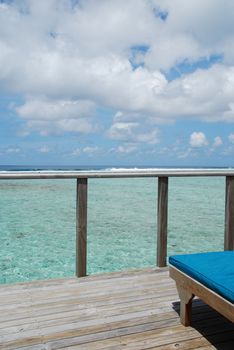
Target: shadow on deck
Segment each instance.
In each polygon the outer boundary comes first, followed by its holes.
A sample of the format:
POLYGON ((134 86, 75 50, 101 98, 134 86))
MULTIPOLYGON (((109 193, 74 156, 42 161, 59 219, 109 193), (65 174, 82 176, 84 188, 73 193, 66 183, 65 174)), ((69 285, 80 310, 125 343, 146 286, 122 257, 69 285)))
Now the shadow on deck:
POLYGON ((124 349, 129 350, 158 349, 162 350, 189 349, 220 349, 234 349, 234 325, 199 300, 193 300, 193 327, 183 327, 180 323, 178 314, 179 310, 178 297, 174 282, 169 278, 167 269, 150 269, 126 273, 119 273, 75 279, 51 280, 4 286, 0 286, 0 349, 40 350, 59 349, 80 349, 84 350, 103 349, 124 349))

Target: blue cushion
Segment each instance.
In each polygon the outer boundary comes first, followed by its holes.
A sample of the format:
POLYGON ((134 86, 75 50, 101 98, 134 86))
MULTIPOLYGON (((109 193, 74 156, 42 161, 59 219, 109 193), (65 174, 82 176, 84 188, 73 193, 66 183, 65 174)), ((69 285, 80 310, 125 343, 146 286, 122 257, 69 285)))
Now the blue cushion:
POLYGON ((211 289, 231 302, 234 303, 234 251, 226 251, 224 252, 215 252, 192 254, 180 255, 176 255, 169 257, 169 263, 201 283, 207 287, 211 289))

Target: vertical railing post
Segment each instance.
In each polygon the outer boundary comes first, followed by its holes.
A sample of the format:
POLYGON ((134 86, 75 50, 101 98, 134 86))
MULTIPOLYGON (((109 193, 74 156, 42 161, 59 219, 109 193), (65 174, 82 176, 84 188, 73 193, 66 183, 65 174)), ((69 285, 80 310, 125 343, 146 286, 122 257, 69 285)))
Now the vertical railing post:
POLYGON ((234 177, 232 176, 226 176, 226 189, 225 210, 225 225, 224 244, 224 250, 234 250, 234 177))
POLYGON ((88 178, 78 178, 77 181, 77 189, 76 212, 76 276, 81 277, 86 276, 87 262, 87 208, 88 178))
POLYGON ((168 211, 168 177, 158 177, 158 193, 157 226, 157 266, 160 267, 166 266, 167 250, 167 233, 168 211))

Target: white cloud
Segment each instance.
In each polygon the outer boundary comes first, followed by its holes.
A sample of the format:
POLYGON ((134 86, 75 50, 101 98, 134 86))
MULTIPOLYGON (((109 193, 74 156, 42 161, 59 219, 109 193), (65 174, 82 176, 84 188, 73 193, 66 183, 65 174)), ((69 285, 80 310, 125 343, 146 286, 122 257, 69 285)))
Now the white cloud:
POLYGON ((223 150, 222 154, 225 156, 233 155, 234 154, 234 150, 233 145, 229 145, 228 147, 223 150))
POLYGON ((228 138, 231 143, 234 143, 234 133, 231 133, 228 138))
POLYGON ((86 146, 88 147, 84 147, 83 150, 83 152, 89 155, 92 155, 100 151, 100 148, 96 146, 94 147, 86 146))
POLYGON ((7 148, 5 152, 8 153, 18 153, 22 150, 18 147, 10 147, 8 148, 7 148))
POLYGON ((88 115, 94 111, 94 104, 88 101, 57 100, 40 99, 29 99, 25 104, 17 108, 16 107, 17 111, 22 117, 30 119, 51 120, 60 120, 65 117, 72 118, 79 118, 84 117, 88 115))
POLYGON ((87 146, 83 148, 77 148, 73 150, 72 155, 73 156, 79 156, 83 154, 85 154, 89 156, 92 156, 100 152, 101 150, 101 148, 97 146, 91 147, 93 146, 87 146))
POLYGON ((0 90, 19 94, 25 99, 25 103, 15 109, 18 115, 25 119, 28 131, 35 130, 44 135, 54 132, 69 132, 88 133, 97 131, 97 125, 102 122, 93 120, 97 107, 123 111, 124 116, 120 122, 130 125, 124 129, 114 123, 108 133, 111 138, 132 142, 157 143, 158 136, 156 127, 150 133, 146 126, 150 124, 166 123, 181 118, 195 118, 207 121, 234 122, 234 25, 234 3, 230 0, 191 0, 187 3, 183 0, 153 0, 149 1, 139 0, 98 0, 81 0, 75 5, 69 0, 57 0, 38 1, 29 0, 20 2, 16 1, 0 5, 0 90), (185 74, 173 81, 168 81, 161 71, 169 71, 184 62, 193 65, 200 60, 208 60, 215 55, 223 55, 223 62, 207 69, 197 70, 191 74, 185 74), (141 62, 142 66, 133 68, 130 62, 133 55, 133 48, 143 47, 136 56, 135 63, 141 62), (155 14, 161 11, 169 14, 165 21, 155 14), (138 128, 133 123, 137 123, 147 131, 133 133, 138 128), (133 120, 128 120, 130 114, 133 120))
POLYGON ((79 156, 81 154, 81 150, 79 148, 75 148, 77 149, 73 150, 72 155, 75 156, 79 156))
POLYGON ((42 134, 46 134, 64 131, 87 133, 93 132, 95 130, 96 126, 92 124, 92 118, 95 110, 95 106, 92 102, 86 101, 56 100, 51 100, 45 98, 37 99, 28 99, 24 105, 16 108, 18 115, 27 120, 27 125, 29 129, 36 130, 40 130, 42 134))
POLYGON ((214 147, 218 147, 222 145, 223 143, 222 138, 220 136, 216 136, 214 140, 214 144, 213 145, 214 147))
POLYGON ((135 152, 137 149, 137 145, 135 144, 129 143, 125 143, 125 144, 118 146, 116 150, 117 153, 128 154, 135 152))
POLYGON ((1 3, 0 4, 0 9, 3 10, 5 9, 6 11, 8 7, 7 8, 7 4, 1 3))
POLYGON ((112 139, 121 140, 125 141, 129 139, 129 137, 132 137, 133 129, 135 129, 138 125, 138 123, 130 122, 132 123, 117 122, 112 125, 108 132, 108 136, 112 139))
POLYGON ((45 145, 41 147, 40 146, 39 151, 41 153, 49 153, 50 151, 49 147, 45 145))
MULTIPOLYGON (((150 128, 142 123, 136 122, 124 122, 125 117, 122 113, 118 112, 115 117, 113 125, 110 128, 107 133, 108 137, 111 139, 127 142, 151 144, 152 145, 159 143, 159 132, 158 128, 150 128), (118 121, 118 119, 122 119, 123 121, 118 121)), ((126 115, 126 120, 128 117, 126 115)))
POLYGON ((173 34, 173 40, 169 40, 168 37, 166 41, 164 36, 159 37, 152 46, 150 53, 146 55, 145 63, 148 68, 153 69, 161 69, 168 70, 174 65, 183 62, 184 58, 188 59, 192 59, 196 60, 200 57, 199 46, 197 42, 192 37, 187 34, 173 34))
POLYGON ((180 159, 184 159, 188 158, 191 154, 192 149, 190 148, 186 149, 188 150, 183 150, 179 152, 178 151, 177 158, 180 159))
POLYGON ((193 132, 190 136, 190 143, 191 147, 200 147, 207 146, 208 144, 208 142, 204 133, 202 132, 193 132))

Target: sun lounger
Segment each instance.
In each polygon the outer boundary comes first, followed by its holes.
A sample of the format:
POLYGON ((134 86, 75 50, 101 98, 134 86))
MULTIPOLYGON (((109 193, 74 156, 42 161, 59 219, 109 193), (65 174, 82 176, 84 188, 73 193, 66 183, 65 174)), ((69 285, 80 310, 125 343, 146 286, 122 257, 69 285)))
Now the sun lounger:
POLYGON ((169 258, 170 270, 170 276, 175 280, 180 300, 180 317, 182 325, 189 326, 191 322, 192 300, 194 296, 201 298, 204 302, 220 313, 234 323, 234 251, 226 251, 224 252, 214 252, 193 254, 179 255, 172 256, 169 258))

